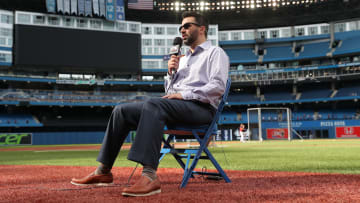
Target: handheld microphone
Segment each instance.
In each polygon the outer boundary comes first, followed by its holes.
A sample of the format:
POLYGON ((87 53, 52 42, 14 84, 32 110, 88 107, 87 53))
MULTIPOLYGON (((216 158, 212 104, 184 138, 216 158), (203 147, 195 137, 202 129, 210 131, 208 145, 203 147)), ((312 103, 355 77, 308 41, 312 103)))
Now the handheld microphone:
MULTIPOLYGON (((181 48, 183 41, 181 37, 176 37, 173 42, 173 44, 174 46, 170 48, 169 56, 176 55, 176 56, 180 55, 181 51, 181 48)), ((171 75, 173 76, 176 72, 176 70, 174 69, 171 70, 171 75)))

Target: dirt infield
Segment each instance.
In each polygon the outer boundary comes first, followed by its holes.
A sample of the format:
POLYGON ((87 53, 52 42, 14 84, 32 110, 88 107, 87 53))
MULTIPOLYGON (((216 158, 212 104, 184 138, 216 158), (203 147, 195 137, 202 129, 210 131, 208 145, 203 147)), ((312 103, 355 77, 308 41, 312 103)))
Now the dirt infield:
MULTIPOLYGON (((331 174, 276 172, 232 171, 227 172, 233 183, 226 183, 222 181, 207 180, 201 177, 190 180, 188 186, 184 189, 178 189, 182 175, 182 169, 168 169, 160 168, 158 173, 162 183, 162 193, 149 197, 128 198, 121 196, 121 191, 133 169, 131 168, 121 168, 117 167, 113 169, 115 180, 115 185, 111 187, 82 187, 71 185, 70 181, 72 177, 81 177, 93 171, 95 167, 49 166, 24 166, 0 165, 0 202, 225 202, 338 202, 360 202, 360 175, 347 175, 331 174)), ((141 169, 137 169, 136 173, 131 181, 132 184, 140 174, 141 169)))

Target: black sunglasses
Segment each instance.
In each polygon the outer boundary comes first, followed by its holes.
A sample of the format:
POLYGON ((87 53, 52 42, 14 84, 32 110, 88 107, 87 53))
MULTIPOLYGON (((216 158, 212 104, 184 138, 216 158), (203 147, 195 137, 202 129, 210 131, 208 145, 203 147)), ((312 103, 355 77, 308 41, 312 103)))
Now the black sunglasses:
POLYGON ((195 25, 199 27, 202 26, 196 23, 185 23, 185 24, 180 26, 179 28, 179 32, 181 32, 182 28, 187 29, 192 25, 195 25))

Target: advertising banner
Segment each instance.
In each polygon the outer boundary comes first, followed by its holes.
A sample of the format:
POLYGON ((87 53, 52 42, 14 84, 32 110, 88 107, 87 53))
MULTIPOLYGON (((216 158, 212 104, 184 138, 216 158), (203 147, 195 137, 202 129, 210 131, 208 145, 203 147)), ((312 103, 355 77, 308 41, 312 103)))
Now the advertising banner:
POLYGON ((94 15, 99 16, 100 16, 99 5, 99 0, 92 0, 93 6, 93 11, 94 15))
POLYGON ((122 0, 116 0, 116 20, 125 20, 125 12, 124 1, 122 0))
POLYGON ((57 0, 57 12, 64 12, 64 4, 63 0, 57 0))
POLYGON ((93 17, 92 16, 92 1, 90 0, 85 0, 85 16, 93 17))
POLYGON ((347 126, 345 127, 336 127, 336 138, 360 138, 360 126, 347 126))
POLYGON ((78 14, 84 16, 85 14, 85 0, 78 0, 78 14))
POLYGON ((47 10, 49 13, 55 13, 56 11, 56 1, 54 0, 46 0, 46 4, 47 10))
POLYGON ((30 133, 0 133, 0 146, 18 145, 31 145, 32 143, 32 134, 30 133))
POLYGON ((266 128, 267 139, 288 139, 288 129, 286 128, 268 128, 267 130, 266 128))
POLYGON ((115 21, 115 14, 114 1, 112 0, 106 0, 106 19, 108 20, 115 21))
POLYGON ((64 13, 66 14, 70 14, 71 10, 70 12, 70 6, 71 8, 70 4, 70 0, 65 0, 63 1, 64 7, 64 13))
POLYGON ((71 14, 76 15, 77 15, 78 4, 77 0, 71 0, 71 14))
POLYGON ((100 15, 101 17, 105 17, 106 15, 106 4, 105 0, 99 0, 99 9, 100 15))

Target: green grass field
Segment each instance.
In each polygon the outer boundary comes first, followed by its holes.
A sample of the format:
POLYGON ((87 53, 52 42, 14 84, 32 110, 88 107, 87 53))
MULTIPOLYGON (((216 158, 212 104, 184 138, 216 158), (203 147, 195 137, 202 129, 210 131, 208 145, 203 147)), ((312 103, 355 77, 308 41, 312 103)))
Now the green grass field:
MULTIPOLYGON (((228 142, 224 143, 218 142, 216 147, 210 147, 210 150, 223 168, 233 170, 279 171, 294 171, 351 174, 360 174, 360 140, 308 140, 304 141, 277 141, 251 142, 242 144, 238 142, 228 142)), ((0 165, 60 165, 83 166, 97 166, 96 158, 99 151, 53 151, 0 151, 0 165)), ((137 164, 126 159, 128 150, 122 150, 114 166, 128 166, 132 167, 137 164)), ((159 167, 179 167, 174 159, 171 155, 167 155, 161 163, 159 167)), ((211 162, 202 160, 198 164, 198 168, 206 167, 207 168, 213 168, 211 162)))

